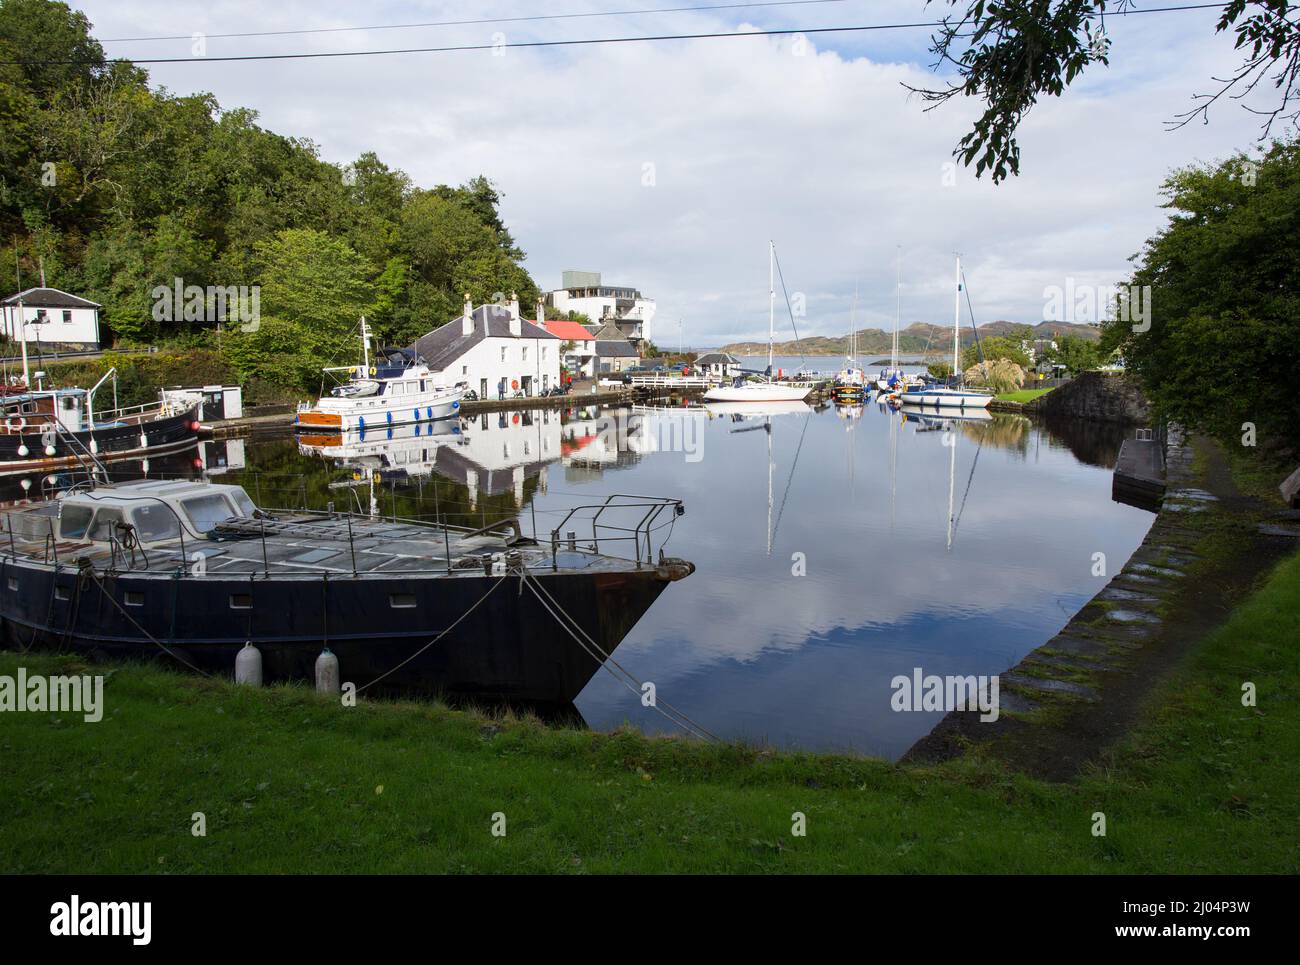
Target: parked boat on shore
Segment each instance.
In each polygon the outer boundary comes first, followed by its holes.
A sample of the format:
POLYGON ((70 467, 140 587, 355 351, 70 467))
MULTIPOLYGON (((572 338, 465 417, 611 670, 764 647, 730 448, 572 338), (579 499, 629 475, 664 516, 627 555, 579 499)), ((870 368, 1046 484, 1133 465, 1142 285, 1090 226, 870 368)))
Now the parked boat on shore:
POLYGON ((316 659, 325 648, 337 655, 343 680, 366 686, 550 705, 569 705, 668 584, 691 574, 694 565, 662 555, 670 522, 685 511, 678 499, 615 496, 570 510, 551 533, 525 537, 514 519, 472 529, 352 513, 262 510, 240 486, 191 481, 140 481, 77 492, 0 515, 5 547, 0 562, 7 590, 0 603, 6 645, 55 647, 97 656, 158 657, 206 673, 229 674, 248 640, 259 649, 266 681, 312 679, 316 659), (622 533, 609 528, 618 517, 632 521, 622 533))

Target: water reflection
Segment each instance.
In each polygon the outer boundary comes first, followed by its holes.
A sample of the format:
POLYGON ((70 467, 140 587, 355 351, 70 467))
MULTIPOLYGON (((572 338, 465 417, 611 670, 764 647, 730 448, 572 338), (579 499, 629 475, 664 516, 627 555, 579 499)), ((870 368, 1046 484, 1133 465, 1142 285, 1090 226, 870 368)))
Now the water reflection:
MULTIPOLYGON (((785 410, 709 406, 516 410, 345 438, 258 437, 246 444, 209 443, 164 465, 113 466, 114 475, 217 474, 244 485, 265 505, 328 505, 478 525, 510 516, 545 538, 569 508, 618 492, 682 497, 688 513, 675 523, 668 551, 694 561, 698 572, 665 592, 618 649, 618 661, 713 733, 812 749, 856 750, 896 758, 935 724, 937 714, 892 712, 890 680, 901 673, 990 674, 1002 672, 1052 635, 1105 581, 1092 575, 1092 554, 1103 551, 1114 573, 1144 536, 1151 515, 1110 500, 1110 464, 1125 432, 1113 426, 1043 423, 997 413, 964 417, 876 406, 813 409, 803 403, 785 410)), ((616 682, 598 674, 577 701, 589 725, 604 730, 628 721, 651 732, 671 727, 616 682)))
MULTIPOLYGON (((763 407, 722 405, 493 413, 455 422, 418 438, 344 439, 338 449, 305 447, 299 470, 323 463, 332 473, 380 481, 379 510, 485 521, 514 514, 544 537, 568 508, 615 492, 669 494, 684 498, 688 511, 673 533, 669 551, 694 561, 698 573, 673 587, 636 627, 618 651, 619 660, 677 707, 716 733, 804 748, 854 750, 896 757, 934 725, 937 714, 892 712, 890 680, 920 667, 925 673, 996 674, 1052 635, 1102 583, 1092 575, 1092 554, 1104 551, 1113 571, 1136 547, 1150 521, 1146 514, 1111 502, 1107 453, 1124 435, 1115 427, 1046 426, 1014 415, 891 409, 883 404, 819 410, 800 403, 763 407)), ((578 708, 592 727, 609 728, 629 721, 651 732, 671 728, 617 683, 599 674, 578 699, 578 708)))

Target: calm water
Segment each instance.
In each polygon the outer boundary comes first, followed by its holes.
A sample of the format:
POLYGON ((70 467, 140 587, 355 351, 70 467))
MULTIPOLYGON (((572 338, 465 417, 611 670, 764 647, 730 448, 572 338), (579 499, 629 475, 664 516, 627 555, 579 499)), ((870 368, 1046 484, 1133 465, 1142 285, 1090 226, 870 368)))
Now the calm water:
MULTIPOLYGON (((149 475, 211 473, 242 483, 265 505, 335 505, 480 522, 518 513, 526 530, 550 531, 566 508, 620 493, 679 496, 688 510, 672 530, 667 552, 695 562, 696 574, 669 587, 616 652, 620 662, 670 702, 716 734, 808 749, 851 750, 896 758, 935 724, 938 714, 892 712, 889 681, 897 674, 996 674, 1053 635, 1105 581, 1092 575, 1094 552, 1106 553, 1108 572, 1116 572, 1142 539, 1152 516, 1110 500, 1110 471, 1122 436, 1095 426, 1048 427, 1000 414, 981 422, 948 422, 895 413, 877 405, 819 411, 794 403, 765 411, 743 406, 674 410, 583 410, 494 413, 442 425, 434 435, 354 439, 344 451, 303 452, 291 436, 263 436, 217 443, 148 466, 149 475)), ((603 672, 582 692, 577 707, 591 727, 604 730, 628 721, 650 732, 673 728, 603 672)), ((127 476, 145 471, 139 464, 118 467, 127 476)), ((23 494, 9 482, 9 499, 23 494)))

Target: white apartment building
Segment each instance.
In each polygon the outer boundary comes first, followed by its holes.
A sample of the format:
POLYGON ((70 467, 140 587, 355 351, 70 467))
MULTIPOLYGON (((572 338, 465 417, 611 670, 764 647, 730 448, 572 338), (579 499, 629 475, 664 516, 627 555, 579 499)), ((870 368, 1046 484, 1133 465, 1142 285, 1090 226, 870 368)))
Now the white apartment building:
POLYGON ((651 328, 656 309, 654 299, 645 298, 636 288, 602 285, 600 272, 566 270, 562 274, 562 286, 548 294, 547 298, 552 307, 563 312, 574 311, 586 314, 595 327, 614 324, 623 336, 635 345, 652 339, 651 328))

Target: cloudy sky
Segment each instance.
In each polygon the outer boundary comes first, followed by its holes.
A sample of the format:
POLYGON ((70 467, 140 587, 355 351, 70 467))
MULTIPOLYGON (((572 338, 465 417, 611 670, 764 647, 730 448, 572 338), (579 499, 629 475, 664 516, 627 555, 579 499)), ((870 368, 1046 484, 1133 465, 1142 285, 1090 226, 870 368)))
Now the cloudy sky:
POLYGON ((1112 284, 1124 277, 1128 258, 1164 220, 1157 188, 1171 167, 1223 157, 1254 144, 1259 120, 1233 104, 1216 109, 1210 122, 1167 133, 1164 124, 1237 63, 1229 37, 1214 35, 1211 9, 1108 18, 1113 62, 1088 72, 1063 98, 1038 104, 1020 131, 1023 175, 998 187, 962 169, 945 179, 952 147, 977 113, 975 104, 952 103, 927 114, 901 84, 933 85, 928 28, 747 38, 746 31, 929 21, 939 9, 920 0, 858 0, 505 22, 498 18, 728 4, 736 0, 553 0, 545 5, 504 0, 404 0, 359 4, 337 0, 76 0, 111 56, 183 57, 183 63, 149 65, 153 81, 177 93, 212 91, 223 106, 255 108, 269 129, 315 140, 325 159, 343 164, 370 149, 426 187, 487 174, 504 193, 503 212, 539 285, 556 288, 563 268, 599 269, 608 283, 636 286, 658 302, 655 340, 674 347, 681 318, 688 347, 767 335, 767 239, 775 239, 788 287, 807 298, 800 335, 847 332, 855 286, 859 284, 858 325, 893 327, 895 256, 901 251, 903 323, 951 319, 953 252, 961 251, 977 320, 1039 321, 1051 286, 1112 284), (345 51, 711 32, 737 34, 717 39, 231 63, 191 56, 192 40, 126 40, 204 32, 207 58, 232 54, 345 51), (498 22, 228 38, 215 34, 470 20, 498 22))

